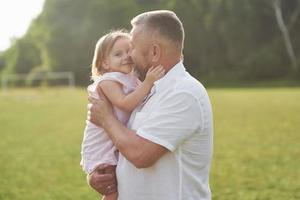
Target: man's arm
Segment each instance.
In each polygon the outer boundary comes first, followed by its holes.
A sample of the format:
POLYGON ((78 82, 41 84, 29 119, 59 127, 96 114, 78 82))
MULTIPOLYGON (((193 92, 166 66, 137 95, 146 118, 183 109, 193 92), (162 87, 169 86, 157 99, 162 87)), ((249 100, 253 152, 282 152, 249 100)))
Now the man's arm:
POLYGON ((99 89, 98 91, 101 97, 101 100, 93 99, 95 98, 90 97, 89 100, 92 104, 90 111, 89 120, 95 124, 101 126, 107 133, 113 142, 116 147, 121 153, 125 158, 138 168, 144 168, 152 166, 156 161, 169 151, 169 150, 162 146, 143 138, 139 136, 133 131, 127 128, 114 117, 112 110, 111 105, 107 99, 99 89))
POLYGON ((110 137, 117 148, 122 154, 128 160, 134 165, 138 168, 146 168, 151 166, 160 158, 166 153, 168 152, 168 149, 151 141, 137 135, 134 131, 127 128, 115 118, 111 116, 106 117, 104 122, 105 124, 103 128, 107 131, 110 137))

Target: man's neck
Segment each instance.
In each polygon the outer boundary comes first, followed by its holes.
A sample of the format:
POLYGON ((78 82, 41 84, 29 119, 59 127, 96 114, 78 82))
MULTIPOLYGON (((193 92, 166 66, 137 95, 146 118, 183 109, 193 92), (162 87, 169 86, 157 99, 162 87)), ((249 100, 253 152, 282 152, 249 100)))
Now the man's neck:
POLYGON ((164 67, 166 73, 172 69, 176 64, 180 62, 181 59, 179 58, 175 59, 168 59, 170 60, 166 59, 163 63, 162 61, 161 63, 164 67))

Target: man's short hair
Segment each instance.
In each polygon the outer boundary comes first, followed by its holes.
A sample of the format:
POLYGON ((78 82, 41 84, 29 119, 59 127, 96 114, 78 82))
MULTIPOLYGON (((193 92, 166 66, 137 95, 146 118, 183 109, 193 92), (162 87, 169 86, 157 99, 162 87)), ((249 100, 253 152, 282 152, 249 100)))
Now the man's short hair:
POLYGON ((167 10, 155 10, 157 11, 152 11, 143 13, 133 18, 131 21, 132 26, 136 26, 143 25, 145 26, 145 31, 146 31, 150 34, 151 34, 155 31, 156 31, 163 37, 173 42, 177 46, 179 50, 182 50, 184 45, 184 29, 182 24, 180 20, 174 12, 167 10))

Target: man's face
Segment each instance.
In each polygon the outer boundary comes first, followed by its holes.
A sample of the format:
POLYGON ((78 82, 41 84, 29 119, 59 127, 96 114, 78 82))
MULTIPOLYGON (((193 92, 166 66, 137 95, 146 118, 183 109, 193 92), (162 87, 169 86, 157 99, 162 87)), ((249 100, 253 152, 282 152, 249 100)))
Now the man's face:
POLYGON ((149 38, 142 30, 143 26, 134 26, 131 31, 131 36, 132 34, 131 41, 132 48, 131 51, 130 56, 132 60, 134 65, 133 66, 135 71, 139 77, 140 80, 144 80, 147 72, 150 67, 151 67, 151 63, 149 58, 149 54, 150 44, 149 38))

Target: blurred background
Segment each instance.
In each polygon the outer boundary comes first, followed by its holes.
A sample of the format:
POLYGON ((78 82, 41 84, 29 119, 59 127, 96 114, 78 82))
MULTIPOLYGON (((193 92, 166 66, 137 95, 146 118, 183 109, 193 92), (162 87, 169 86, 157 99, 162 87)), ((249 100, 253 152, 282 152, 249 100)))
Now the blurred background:
POLYGON ((300 5, 299 0, 230 0, 226 1, 220 0, 189 0, 185 1, 175 0, 91 0, 87 1, 77 0, 45 0, 41 13, 31 22, 26 34, 13 40, 7 49, 2 49, 0 56, 0 74, 23 73, 34 75, 40 73, 50 72, 69 71, 74 73, 77 86, 86 86, 89 80, 89 72, 95 43, 102 35, 112 29, 123 28, 131 29, 130 22, 132 17, 144 11, 156 9, 169 9, 175 11, 183 22, 186 34, 184 54, 184 61, 190 72, 205 84, 215 86, 263 83, 270 82, 276 84, 298 84, 300 79, 300 19, 299 15, 300 5))
POLYGON ((157 9, 169 9, 175 11, 183 23, 186 33, 184 53, 184 62, 188 71, 207 87, 214 111, 214 152, 210 180, 214 200, 300 200, 300 156, 300 120, 300 0, 129 0, 0 0, 0 74, 2 90, 0 96, 0 200, 34 200, 99 199, 99 195, 87 186, 86 178, 79 165, 82 134, 85 126, 87 95, 85 89, 90 82, 90 67, 96 42, 104 34, 113 29, 124 28, 130 30, 130 19, 142 12, 157 9))

